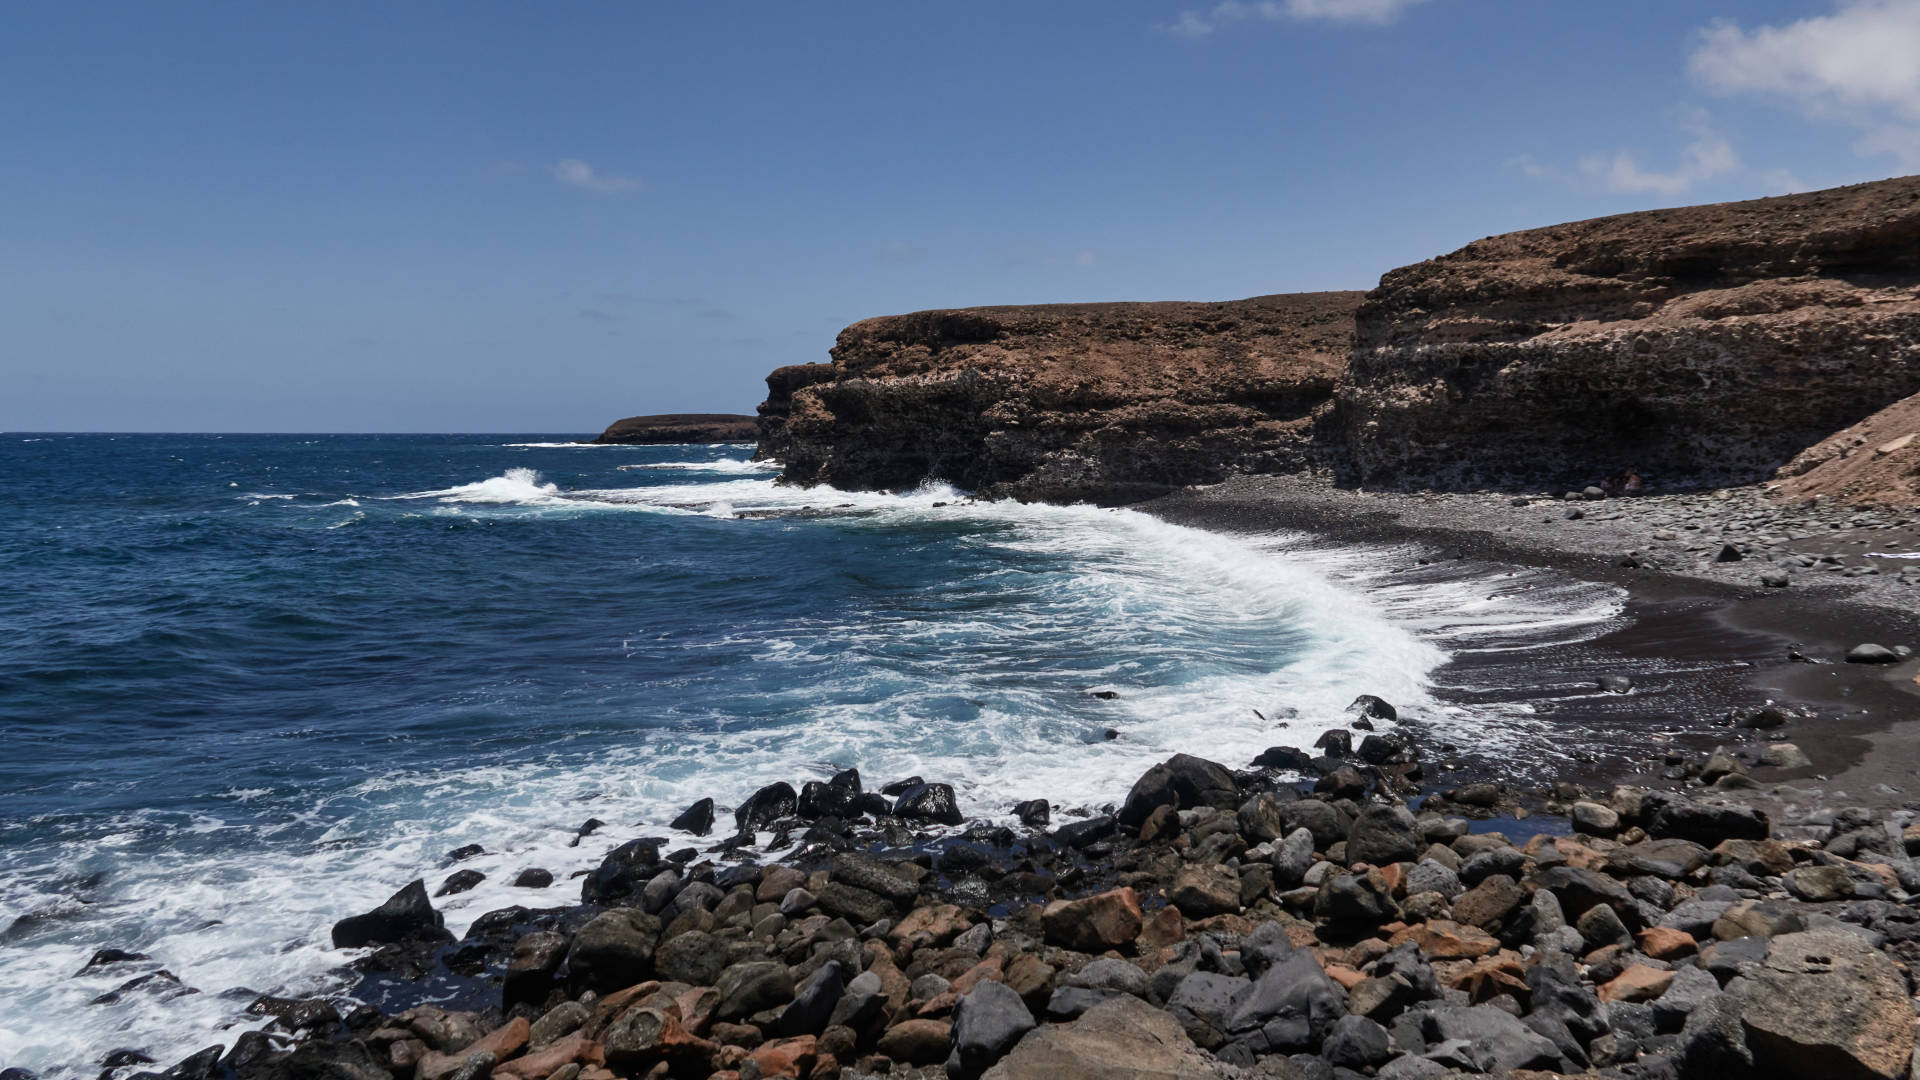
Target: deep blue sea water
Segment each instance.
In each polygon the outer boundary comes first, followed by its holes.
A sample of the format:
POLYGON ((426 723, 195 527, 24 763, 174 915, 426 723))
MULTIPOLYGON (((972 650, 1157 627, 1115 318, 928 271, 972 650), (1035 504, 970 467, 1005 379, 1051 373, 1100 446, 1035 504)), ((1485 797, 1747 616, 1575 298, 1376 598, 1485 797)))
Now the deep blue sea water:
POLYGON ((1064 808, 1113 802, 1148 764, 1183 750, 1239 764, 1275 742, 1307 746, 1359 692, 1381 694, 1424 721, 1479 740, 1527 737, 1525 717, 1468 716, 1434 701, 1433 680, 1452 648, 1602 621, 1619 611, 1614 597, 1546 595, 1533 608, 1483 604, 1478 590, 1395 589, 1372 552, 1332 555, 1275 537, 1258 543, 1170 525, 1135 511, 972 501, 944 486, 891 495, 780 487, 744 446, 576 447, 555 436, 0 435, 0 794, 0 1064, 77 1077, 111 1048, 139 1047, 166 1064, 258 1022, 239 1013, 254 993, 331 993, 348 985, 326 931, 418 876, 437 886, 452 847, 482 843, 483 886, 441 902, 454 932, 493 907, 560 905, 579 895, 569 876, 629 837, 652 834, 703 795, 729 805, 774 779, 798 783, 853 765, 874 783, 915 773, 954 783, 969 815, 1003 818, 1017 800, 1044 796, 1064 808), (110 1006, 87 1001, 159 966, 199 994, 130 993, 110 1006), (151 961, 75 977, 91 953, 106 946, 151 954, 151 961), (535 865, 556 873, 552 890, 512 889, 512 876, 535 865), (566 846, 589 816, 609 824, 577 848, 566 846))

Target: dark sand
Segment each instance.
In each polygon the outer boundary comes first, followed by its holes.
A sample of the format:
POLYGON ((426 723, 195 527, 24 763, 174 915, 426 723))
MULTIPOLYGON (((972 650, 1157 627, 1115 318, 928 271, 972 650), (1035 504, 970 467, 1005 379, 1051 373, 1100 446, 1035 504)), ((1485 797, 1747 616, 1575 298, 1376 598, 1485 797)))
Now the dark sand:
MULTIPOLYGON (((1623 565, 1622 553, 1648 549, 1650 526, 1672 520, 1674 508, 1649 499, 1585 504, 1589 520, 1565 522, 1560 504, 1542 501, 1516 508, 1510 495, 1444 495, 1356 492, 1307 478, 1262 476, 1166 495, 1138 507, 1169 521, 1222 531, 1309 533, 1335 543, 1423 549, 1430 563, 1409 565, 1406 573, 1490 576, 1502 566, 1532 567, 1620 587, 1627 592, 1626 626, 1556 658, 1554 667, 1520 680, 1508 673, 1452 669, 1483 663, 1466 657, 1443 674, 1449 683, 1509 687, 1507 700, 1529 700, 1572 740, 1599 747, 1555 768, 1553 776, 1603 792, 1616 783, 1679 788, 1663 776, 1668 751, 1702 754, 1717 745, 1757 750, 1770 741, 1792 741, 1814 762, 1803 769, 1752 768, 1759 789, 1734 793, 1752 804, 1771 807, 1779 824, 1792 825, 1822 807, 1854 805, 1891 809, 1920 800, 1920 658, 1885 667, 1844 663, 1846 651, 1861 642, 1920 646, 1920 589, 1882 577, 1803 574, 1786 590, 1759 586, 1759 565, 1664 558, 1661 569, 1623 565), (1768 733, 1733 727, 1724 719, 1731 710, 1772 702, 1814 707, 1819 715, 1768 733), (1628 695, 1600 695, 1570 689, 1604 674, 1629 674, 1637 685, 1628 695), (1818 663, 1788 660, 1794 650, 1818 663)), ((1860 536, 1843 526, 1795 543, 1794 550, 1847 553, 1857 566, 1864 551, 1911 550, 1913 528, 1881 528, 1860 536)), ((1524 763, 1507 762, 1504 769, 1481 762, 1455 777, 1432 777, 1435 786, 1449 786, 1462 776, 1490 772, 1520 786, 1544 779, 1524 763)), ((1500 699, 1503 690, 1485 689, 1455 697, 1457 703, 1500 699)), ((1754 503, 1748 499, 1726 502, 1728 516, 1754 503)))

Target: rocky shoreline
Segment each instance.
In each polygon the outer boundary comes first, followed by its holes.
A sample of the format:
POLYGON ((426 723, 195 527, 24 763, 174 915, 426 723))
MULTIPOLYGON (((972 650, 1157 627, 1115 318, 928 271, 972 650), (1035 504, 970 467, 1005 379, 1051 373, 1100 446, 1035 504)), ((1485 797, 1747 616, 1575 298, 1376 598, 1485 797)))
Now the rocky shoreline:
MULTIPOLYGON (((1007 806, 1022 825, 966 824, 947 785, 910 778, 870 792, 854 770, 801 786, 771 785, 733 809, 733 838, 668 852, 654 839, 629 840, 581 875, 579 906, 493 911, 453 941, 421 880, 332 931, 338 947, 362 947, 360 1001, 256 1001, 271 1024, 147 1077, 397 1080, 611 1080, 615 1077, 1180 1077, 1434 1077, 1536 1070, 1618 1077, 1908 1076, 1914 1041, 1913 963, 1920 958, 1920 813, 1828 804, 1781 819, 1758 807, 1761 786, 1803 764, 1804 752, 1778 735, 1807 728, 1793 709, 1754 709, 1712 754, 1673 754, 1654 783, 1595 790, 1564 782, 1530 792, 1487 781, 1439 788, 1434 747, 1387 702, 1362 696, 1350 711, 1351 726, 1310 747, 1275 747, 1240 768, 1181 754, 1146 772, 1116 803, 1057 824, 1043 799, 1007 806)), ((716 806, 703 799, 674 827, 713 836, 716 806)))

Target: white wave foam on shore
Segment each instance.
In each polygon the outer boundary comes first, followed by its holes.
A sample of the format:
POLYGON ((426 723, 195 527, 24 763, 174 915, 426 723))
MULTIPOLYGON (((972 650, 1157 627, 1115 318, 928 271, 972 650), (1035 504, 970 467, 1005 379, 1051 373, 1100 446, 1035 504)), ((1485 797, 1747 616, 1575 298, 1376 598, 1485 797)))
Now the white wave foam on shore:
MULTIPOLYGON (((1595 634, 1620 613, 1617 594, 1534 575, 1424 580, 1389 573, 1411 557, 1390 549, 1329 549, 1303 537, 1237 537, 1175 525, 1132 510, 976 501, 944 484, 899 494, 781 487, 765 476, 678 484, 566 491, 521 467, 482 481, 396 497, 489 514, 640 511, 718 516, 740 529, 773 528, 826 513, 836 528, 889 530, 961 522, 972 569, 886 608, 851 606, 834 619, 761 623, 738 631, 767 690, 760 720, 723 716, 645 732, 585 758, 563 751, 523 762, 377 775, 275 827, 241 826, 210 818, 170 829, 254 831, 234 845, 177 844, 115 868, 110 895, 0 960, 0 1061, 37 1069, 51 1080, 79 1080, 108 1048, 138 1045, 165 1065, 262 1023, 241 1013, 253 992, 338 993, 350 984, 327 937, 332 921, 371 908, 416 876, 437 887, 447 850, 477 840, 488 852, 460 865, 487 875, 474 891, 436 901, 456 936, 482 913, 510 905, 559 906, 579 897, 572 874, 636 835, 707 845, 664 826, 692 801, 711 795, 726 809, 767 783, 823 778, 837 767, 857 766, 871 785, 914 774, 953 784, 970 818, 1007 820, 1014 802, 1043 796, 1064 809, 1117 803, 1142 770, 1178 751, 1242 766, 1269 745, 1310 746, 1361 692, 1386 697, 1412 721, 1478 746, 1524 749, 1543 735, 1520 714, 1490 719, 1438 701, 1434 681, 1454 650, 1523 648, 1595 634), (166 1001, 138 994, 108 1007, 85 1004, 138 972, 162 965, 202 993, 166 1001), (151 964, 73 977, 102 941, 153 955, 151 964), (557 884, 539 892, 510 886, 519 870, 548 868, 557 884), (290 845, 277 835, 315 820, 332 823, 320 839, 290 845), (568 844, 589 815, 611 823, 575 848, 568 844)), ((118 834, 64 847, 44 872, 0 882, 0 906, 12 913, 44 910, 159 823, 132 814, 118 834)))

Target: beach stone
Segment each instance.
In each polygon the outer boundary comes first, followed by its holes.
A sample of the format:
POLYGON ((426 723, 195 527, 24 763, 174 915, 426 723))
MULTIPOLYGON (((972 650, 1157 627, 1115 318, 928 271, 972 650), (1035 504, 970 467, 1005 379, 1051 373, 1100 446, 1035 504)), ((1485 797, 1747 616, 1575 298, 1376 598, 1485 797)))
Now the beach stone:
POLYGON ((1167 899, 1188 918, 1201 919, 1216 915, 1237 913, 1240 909, 1240 877, 1234 870, 1218 864, 1196 865, 1188 864, 1176 871, 1167 899))
POLYGON ((1807 923, 1796 913, 1780 905, 1753 901, 1742 901, 1733 904, 1715 921, 1711 929, 1712 936, 1723 941, 1749 936, 1768 939, 1805 930, 1807 923))
POLYGON ((821 886, 814 899, 820 909, 829 915, 845 919, 856 926, 867 926, 889 918, 896 912, 893 902, 878 894, 837 881, 829 881, 821 886))
POLYGON ((607 905, 637 894, 660 872, 660 857, 657 845, 652 840, 636 839, 621 845, 608 854, 594 871, 582 879, 582 903, 607 905))
POLYGON ((984 981, 956 1003, 951 1033, 952 1047, 945 1069, 951 1080, 975 1080, 1007 1054, 1025 1034, 1038 1026, 1026 1005, 1015 991, 998 982, 984 981))
POLYGON ((606 911, 594 917, 575 934, 567 955, 569 978, 573 985, 603 994, 637 984, 651 977, 660 924, 658 918, 636 909, 626 908, 606 911))
POLYGON ((1576 922, 1576 928, 1589 948, 1597 949, 1610 945, 1626 945, 1632 942, 1631 934, 1616 912, 1609 906, 1597 903, 1581 915, 1576 922))
POLYGON ((778 1020, 768 1028, 768 1034, 787 1037, 819 1033, 825 1029, 845 990, 842 971, 837 963, 829 962, 816 969, 800 986, 778 1020))
POLYGON ((1569 816, 1574 829, 1579 832, 1599 836, 1613 836, 1620 830, 1620 815, 1610 808, 1591 801, 1578 801, 1573 804, 1569 816))
POLYGON ((985 1073, 985 1080, 1217 1080, 1219 1075, 1171 1015, 1133 997, 1117 997, 1095 1005, 1070 1024, 1035 1028, 1020 1040, 1009 1055, 985 1073))
POLYGON ((792 975, 786 965, 770 961, 750 961, 733 965, 725 970, 714 983, 721 997, 714 1015, 720 1020, 734 1020, 786 1004, 793 1000, 794 990, 792 975))
POLYGON ((1770 943, 1763 963, 1747 976, 1740 994, 1741 1015, 1754 1056, 1781 1077, 1892 1078, 1906 1076, 1913 1053, 1914 1010, 1907 997, 1905 980, 1891 960, 1853 933, 1835 930, 1818 930, 1781 935, 1770 943))
POLYGON ((654 954, 654 971, 659 979, 698 985, 712 985, 728 964, 727 948, 711 934, 699 931, 688 931, 673 937, 659 945, 654 954))
POLYGON ((670 823, 670 828, 686 832, 696 836, 705 836, 710 834, 715 820, 715 804, 713 798, 703 798, 687 808, 670 823))
POLYGON ((1325 1040, 1321 1053, 1326 1060, 1335 1066, 1356 1070, 1364 1070, 1384 1063, 1392 1054, 1388 1032, 1380 1024, 1364 1016, 1345 1015, 1334 1023, 1325 1040))
POLYGON ((1848 651, 1845 658, 1848 663, 1859 664, 1891 664, 1899 662, 1901 658, 1897 652, 1877 644, 1867 643, 1858 645, 1848 651))
POLYGON ((1134 783, 1117 817, 1122 827, 1137 830, 1153 810, 1161 806, 1189 809, 1205 806, 1229 809, 1236 808, 1241 800, 1238 786, 1230 771, 1220 764, 1186 754, 1176 754, 1165 762, 1152 767, 1134 783))
POLYGON ((1423 893, 1435 893, 1450 901, 1465 891, 1459 877, 1451 868, 1431 859, 1423 859, 1408 870, 1404 886, 1409 897, 1423 893))
POLYGON ((1270 794, 1260 793, 1242 803, 1236 815, 1239 831, 1249 842, 1260 843, 1275 840, 1285 834, 1279 804, 1270 794))
POLYGON ((1295 830, 1304 828, 1310 832, 1315 850, 1324 851, 1335 843, 1344 841, 1349 830, 1348 824, 1339 811, 1327 802, 1317 799, 1299 799, 1282 805, 1283 825, 1289 835, 1295 830))
POLYGON ((1764 961, 1768 940, 1756 937, 1743 937, 1725 941, 1709 942, 1700 952, 1698 963, 1702 969, 1713 975, 1723 987, 1736 976, 1749 973, 1764 961))
POLYGON ((1031 828, 1044 828, 1050 823, 1051 807, 1046 799, 1036 799, 1017 803, 1013 809, 1014 816, 1023 824, 1031 828))
POLYGON ((545 869, 536 867, 522 870, 511 883, 513 887, 520 888, 542 889, 552 886, 554 879, 553 873, 545 869))
POLYGON ((791 785, 783 781, 763 786, 734 810, 738 832, 745 833, 757 832, 777 819, 794 815, 797 809, 797 794, 791 785))
POLYGON ((1681 1031, 1688 1015, 1708 1000, 1721 994, 1721 987, 1713 975, 1696 966, 1683 966, 1673 970, 1673 980, 1652 1004, 1657 1030, 1666 1034, 1681 1031))
POLYGON ((1369 779, 1355 768, 1343 765, 1330 771, 1316 782, 1313 791, 1335 801, 1345 799, 1358 800, 1364 797, 1370 784, 1369 779))
POLYGON ((1761 764, 1766 766, 1785 769, 1806 768, 1811 767, 1814 762, 1794 743, 1772 743, 1763 748, 1761 756, 1761 764))
POLYGON ((1232 1001, 1224 1030, 1238 1033, 1258 1028, 1272 1046, 1284 1048, 1303 1048, 1320 1042, 1347 1010, 1348 992, 1328 976, 1310 951, 1298 950, 1273 965, 1232 1001))
POLYGON ((1402 805, 1373 805, 1365 808, 1357 817, 1347 837, 1347 859, 1349 863, 1365 863, 1375 867, 1415 859, 1420 851, 1421 840, 1413 814, 1402 805))
POLYGON ((1395 707, 1383 699, 1374 695, 1363 694, 1357 697, 1345 710, 1348 714, 1373 720, 1395 722, 1399 719, 1395 707))
POLYGON ((1314 836, 1306 827, 1293 828, 1276 844, 1270 861, 1273 868, 1274 886, 1279 889, 1289 889, 1299 886, 1308 870, 1314 863, 1314 836))
POLYGON ((1330 874, 1319 886, 1314 902, 1315 915, 1332 922, 1353 925, 1377 926, 1398 918, 1400 913, 1380 872, 1375 869, 1362 874, 1330 874))
POLYGON ((1089 989, 1110 991, 1138 996, 1145 996, 1149 982, 1146 973, 1134 964, 1115 958, 1101 958, 1093 961, 1068 978, 1069 985, 1089 989))
POLYGON ((514 942, 511 958, 504 974, 502 989, 503 1004, 509 1008, 521 1002, 537 1005, 543 1003, 554 986, 555 979, 568 953, 570 942, 565 935, 548 931, 534 931, 523 935, 514 942))
POLYGON ((1090 818, 1065 824, 1053 832, 1053 838, 1060 846, 1078 850, 1114 836, 1117 832, 1117 824, 1114 818, 1108 815, 1097 815, 1090 818))
POLYGON ((1597 995, 1601 1001, 1611 1003, 1616 1001, 1642 1003, 1655 999, 1665 992, 1675 978, 1674 971, 1642 965, 1630 965, 1598 988, 1597 995))
POLYGON ((913 787, 900 794, 892 810, 895 816, 911 820, 923 820, 951 826, 960 824, 965 820, 958 807, 955 792, 950 785, 939 783, 924 783, 913 787))
POLYGON ((340 920, 332 928, 331 937, 334 948, 357 948, 373 945, 394 944, 410 941, 452 941, 452 935, 445 931, 443 916, 433 908, 423 881, 417 878, 372 911, 340 920))
POLYGON ((1683 878, 1708 862, 1710 853, 1707 847, 1689 840, 1676 838, 1662 838, 1648 840, 1617 849, 1608 858, 1608 866, 1618 872, 1652 876, 1665 879, 1683 878))
POLYGON ((763 1043, 751 1049, 741 1063, 740 1075, 753 1074, 760 1078, 792 1078, 796 1080, 818 1074, 819 1063, 827 1062, 828 1057, 821 1049, 822 1040, 806 1035, 763 1043))
POLYGON ((1706 999, 1688 1015, 1681 1033, 1676 1058, 1682 1077, 1701 1080, 1749 1076, 1754 1064, 1753 1054, 1748 1046, 1738 998, 1728 993, 1706 999))
POLYGON ((1450 905, 1453 918, 1456 922, 1496 932, 1527 899, 1527 894, 1514 879, 1502 874, 1496 874, 1485 879, 1478 885, 1455 898, 1450 905))
POLYGON ((834 881, 878 895, 903 906, 912 901, 918 894, 919 885, 903 871, 878 860, 858 855, 844 855, 835 859, 830 868, 830 877, 834 881))
POLYGON ((1770 822, 1765 812, 1752 808, 1717 802, 1677 800, 1659 808, 1654 814, 1647 831, 1654 837, 1677 837, 1710 847, 1728 839, 1765 840, 1770 835, 1770 822))
POLYGON ((1854 891, 1852 878, 1844 868, 1836 866, 1808 866, 1795 869, 1784 875, 1782 881, 1787 891, 1797 899, 1808 902, 1829 902, 1850 898, 1854 891))
POLYGON ((1295 747, 1287 746, 1269 747, 1250 763, 1255 767, 1281 769, 1302 773, 1311 773, 1315 771, 1312 755, 1295 747))
POLYGON ((1048 903, 1042 913, 1043 932, 1049 944, 1078 951, 1097 953, 1126 945, 1139 935, 1143 924, 1141 909, 1136 893, 1129 886, 1076 900, 1058 900, 1048 903))
POLYGON ((1563 1065, 1559 1050, 1552 1041, 1532 1030, 1511 1014, 1491 1005, 1465 1007, 1449 1004, 1438 1004, 1423 1017, 1423 1034, 1429 1044, 1461 1043, 1466 1056, 1463 1060, 1486 1066, 1475 1070, 1485 1072, 1525 1069, 1555 1070, 1563 1065))
POLYGON ((894 1061, 915 1066, 929 1065, 943 1061, 949 1056, 951 1041, 951 1024, 947 1021, 932 1019, 908 1019, 889 1028, 879 1037, 876 1049, 894 1061))
POLYGON ((486 880, 486 875, 479 871, 468 869, 457 871, 446 878, 441 886, 433 895, 437 897, 453 895, 469 891, 486 880))
POLYGON ((1691 934, 1673 927, 1655 926, 1642 931, 1635 937, 1641 952, 1655 959, 1664 960, 1673 960, 1693 954, 1697 951, 1697 942, 1691 934))

